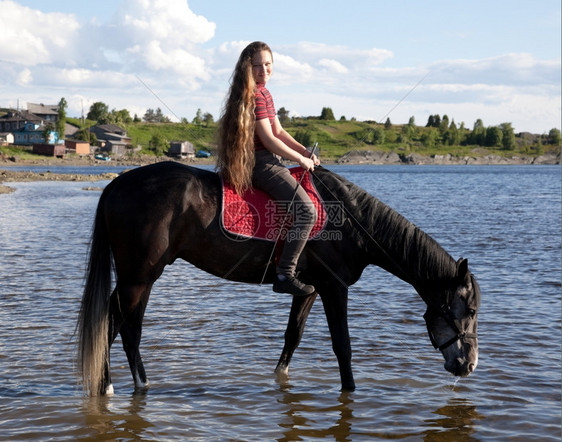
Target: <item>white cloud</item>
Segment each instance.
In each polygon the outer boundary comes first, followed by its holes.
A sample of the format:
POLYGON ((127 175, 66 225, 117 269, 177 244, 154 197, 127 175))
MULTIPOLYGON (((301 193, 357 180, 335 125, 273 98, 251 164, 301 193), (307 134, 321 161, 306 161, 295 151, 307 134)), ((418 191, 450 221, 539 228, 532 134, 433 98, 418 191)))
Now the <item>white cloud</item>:
POLYGON ((326 69, 335 73, 342 74, 349 72, 349 69, 336 60, 324 58, 318 61, 319 66, 326 68, 326 69))
POLYGON ((124 0, 121 5, 115 21, 118 26, 122 27, 129 36, 133 37, 135 41, 146 41, 157 40, 171 47, 181 47, 187 44, 198 43, 204 43, 213 37, 216 25, 209 21, 205 17, 194 14, 190 9, 186 0, 124 0))
POLYGON ((18 75, 16 81, 17 84, 21 86, 25 86, 32 82, 33 78, 31 71, 27 68, 24 68, 18 75))
POLYGON ((79 26, 78 22, 73 15, 58 13, 45 13, 22 6, 13 1, 7 0, 1 0, 0 5, 0 59, 26 66, 31 66, 44 63, 55 63, 64 64, 69 57, 67 51, 71 49, 79 26))
MULTIPOLYGON (((18 99, 56 103, 64 95, 69 103, 69 109, 79 109, 82 102, 104 101, 112 108, 126 108, 141 115, 141 109, 163 107, 137 79, 142 78, 178 115, 189 117, 199 108, 217 116, 239 53, 250 41, 213 42, 216 24, 191 11, 186 0, 124 0, 109 21, 102 23, 98 20, 82 22, 71 14, 42 12, 24 7, 11 0, 0 0, 0 107, 18 99)), ((276 105, 302 115, 318 115, 323 106, 331 106, 337 115, 377 120, 389 110, 423 78, 422 82, 391 115, 392 122, 405 122, 414 114, 418 124, 423 124, 429 114, 444 113, 469 125, 477 118, 483 118, 488 125, 511 120, 520 130, 560 126, 560 59, 543 60, 527 53, 511 53, 479 59, 452 59, 407 65, 407 60, 394 61, 394 52, 383 48, 357 48, 312 42, 301 42, 296 44, 274 46, 274 75, 270 84, 276 105)))

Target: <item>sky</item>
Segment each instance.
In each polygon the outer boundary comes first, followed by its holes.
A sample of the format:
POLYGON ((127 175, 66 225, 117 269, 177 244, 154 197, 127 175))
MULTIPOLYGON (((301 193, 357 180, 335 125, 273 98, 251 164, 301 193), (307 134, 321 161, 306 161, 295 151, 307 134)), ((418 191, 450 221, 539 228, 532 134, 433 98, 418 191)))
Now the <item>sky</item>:
POLYGON ((126 109, 142 118, 146 110, 159 108, 174 121, 184 117, 191 121, 199 110, 219 118, 233 69, 242 48, 256 39, 268 43, 273 51, 274 73, 267 85, 278 109, 284 107, 293 116, 319 116, 323 107, 331 107, 336 118, 406 123, 413 116, 417 125, 425 125, 430 115, 439 114, 471 129, 478 118, 488 127, 510 121, 516 132, 544 133, 561 126, 561 1, 557 0, 475 0, 468 2, 456 0, 284 0, 272 3, 243 0, 107 0, 86 1, 66 0, 0 0, 0 107, 25 108, 27 102, 57 104, 63 96, 68 104, 67 115, 78 117, 87 113, 92 103, 100 101, 117 110, 126 109))

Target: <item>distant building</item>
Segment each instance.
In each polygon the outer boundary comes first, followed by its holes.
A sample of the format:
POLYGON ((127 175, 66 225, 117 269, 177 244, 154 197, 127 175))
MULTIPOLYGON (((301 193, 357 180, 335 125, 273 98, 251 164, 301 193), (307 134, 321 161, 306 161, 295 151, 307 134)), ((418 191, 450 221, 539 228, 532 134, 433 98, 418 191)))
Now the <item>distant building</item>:
POLYGON ((168 151, 168 155, 173 157, 186 158, 193 158, 195 155, 195 149, 192 143, 185 141, 175 141, 170 143, 170 146, 168 151))
POLYGON ((131 146, 131 138, 129 137, 124 129, 116 125, 110 124, 104 124, 102 125, 97 125, 90 128, 90 132, 95 134, 101 150, 109 153, 114 156, 118 157, 124 155, 129 147, 131 146))
POLYGON ((13 134, 13 139, 12 143, 18 145, 31 145, 35 143, 49 143, 53 144, 57 143, 60 137, 58 133, 51 130, 46 140, 43 135, 48 124, 55 125, 59 118, 58 111, 58 105, 45 105, 41 104, 27 103, 28 110, 10 110, 4 115, 0 116, 0 132, 13 134))
POLYGON ((84 141, 73 140, 65 139, 65 145, 67 150, 78 155, 87 155, 91 154, 91 147, 89 143, 84 141))
POLYGON ((11 110, 4 115, 0 116, 0 132, 12 132, 25 126, 25 124, 30 122, 38 124, 42 124, 42 119, 38 116, 32 114, 27 111, 21 111, 11 110))
POLYGON ((59 120, 58 105, 48 105, 31 103, 27 102, 27 111, 32 114, 40 118, 44 121, 53 123, 54 124, 59 120))
POLYGON ((9 132, 0 132, 0 145, 5 146, 7 145, 14 144, 14 137, 13 133, 9 132))
POLYGON ((24 126, 12 132, 14 136, 14 144, 19 145, 31 145, 37 143, 57 144, 59 138, 57 132, 53 130, 49 131, 46 138, 44 136, 46 127, 42 124, 38 124, 34 122, 27 122, 24 126))
POLYGON ((65 146, 61 144, 56 144, 34 143, 33 146, 33 153, 39 154, 47 156, 54 156, 60 158, 64 157, 65 151, 65 146))

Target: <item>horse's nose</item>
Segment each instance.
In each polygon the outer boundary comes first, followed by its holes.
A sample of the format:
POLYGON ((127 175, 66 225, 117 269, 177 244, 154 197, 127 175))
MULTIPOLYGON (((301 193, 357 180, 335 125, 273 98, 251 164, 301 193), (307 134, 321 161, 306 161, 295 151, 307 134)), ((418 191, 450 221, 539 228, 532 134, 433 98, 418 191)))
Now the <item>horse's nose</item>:
POLYGON ((469 373, 473 373, 476 367, 477 366, 473 363, 469 363, 468 366, 468 371, 469 373))

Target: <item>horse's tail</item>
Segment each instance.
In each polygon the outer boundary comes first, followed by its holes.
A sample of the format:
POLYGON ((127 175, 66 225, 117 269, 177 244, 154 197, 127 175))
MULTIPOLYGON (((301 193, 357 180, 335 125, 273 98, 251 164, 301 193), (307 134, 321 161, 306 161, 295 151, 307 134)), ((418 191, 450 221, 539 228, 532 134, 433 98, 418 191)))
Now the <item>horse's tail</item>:
POLYGON ((77 326, 78 336, 78 367, 82 380, 84 392, 94 396, 100 393, 104 376, 105 365, 108 361, 109 355, 108 329, 109 319, 109 304, 111 292, 112 276, 112 257, 107 228, 105 223, 103 206, 104 194, 102 194, 97 209, 90 247, 90 253, 85 285, 77 326))

